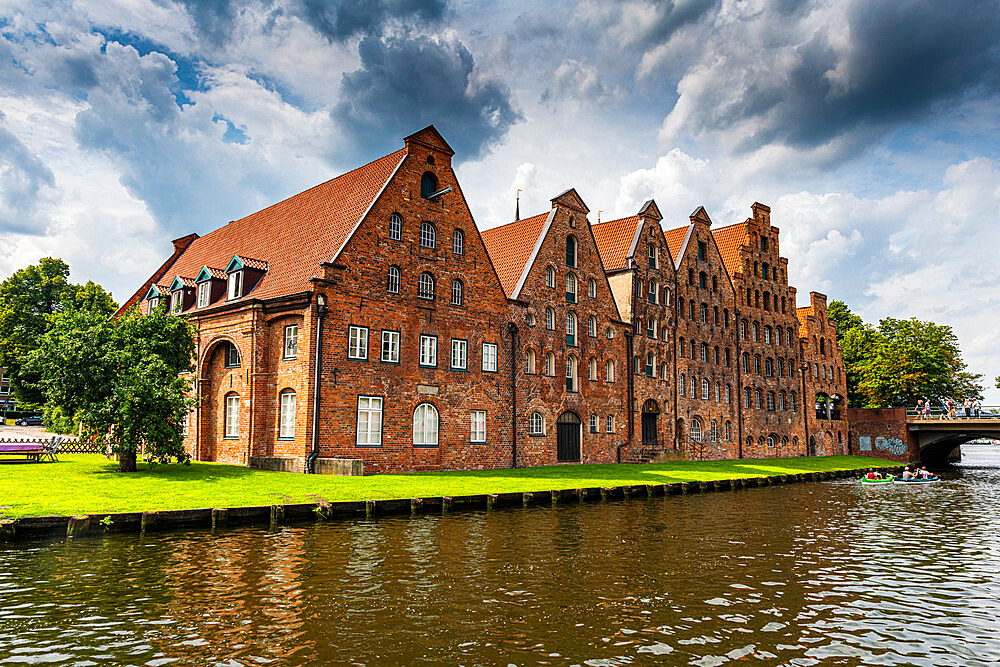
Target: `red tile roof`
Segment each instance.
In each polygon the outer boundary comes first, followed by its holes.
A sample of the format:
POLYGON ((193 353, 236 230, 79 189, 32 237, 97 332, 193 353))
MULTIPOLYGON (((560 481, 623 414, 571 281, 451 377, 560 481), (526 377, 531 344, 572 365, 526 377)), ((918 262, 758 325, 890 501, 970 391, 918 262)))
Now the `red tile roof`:
POLYGON ((310 290, 309 278, 320 276, 320 264, 333 260, 407 154, 404 148, 213 231, 193 241, 168 269, 168 276, 197 276, 203 266, 226 267, 234 255, 239 255, 246 266, 268 270, 247 296, 264 299, 310 290))
POLYGON ((206 266, 204 268, 213 278, 221 280, 227 280, 228 277, 224 270, 225 269, 220 269, 206 266))
POLYGON ((690 225, 684 225, 684 226, 665 231, 664 235, 671 255, 674 259, 675 263, 679 262, 681 258, 680 254, 684 240, 687 236, 690 225))
POLYGON ((732 276, 742 272, 743 268, 739 250, 745 245, 749 247, 750 241, 747 223, 743 222, 727 226, 712 229, 713 236, 728 273, 732 276))
POLYGON ((267 271, 268 267, 268 262, 263 260, 254 259, 240 255, 235 256, 245 268, 255 269, 262 271, 267 271))
POLYGON ((592 225, 591 229, 606 272, 618 270, 626 267, 628 255, 634 239, 637 225, 641 223, 641 218, 637 215, 614 220, 607 221, 592 225))
POLYGON ((509 298, 515 296, 514 291, 548 218, 550 211, 483 231, 481 235, 487 251, 500 280, 505 293, 509 298))

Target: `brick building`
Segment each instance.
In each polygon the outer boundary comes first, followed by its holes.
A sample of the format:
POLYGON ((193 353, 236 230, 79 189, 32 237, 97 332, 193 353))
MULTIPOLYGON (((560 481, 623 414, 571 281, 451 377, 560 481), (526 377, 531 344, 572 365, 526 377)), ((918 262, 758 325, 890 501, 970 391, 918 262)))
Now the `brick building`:
POLYGON ((661 212, 651 200, 634 216, 590 226, 588 207, 574 188, 551 199, 551 210, 480 233, 450 163, 454 152, 432 126, 407 137, 401 149, 202 236, 192 234, 175 240, 173 253, 122 307, 163 308, 189 319, 196 329, 197 359, 191 387, 198 400, 187 422, 186 444, 194 458, 283 470, 336 471, 360 459, 366 472, 485 468, 577 462, 645 461, 670 448, 701 459, 805 454, 812 436, 818 453, 834 453, 847 436, 842 418, 843 370, 822 295, 813 294, 810 306, 797 311, 767 207, 755 203, 753 219, 717 230, 701 206, 683 227, 664 232, 661 212), (825 415, 805 411, 806 397, 824 396, 825 415), (751 364, 760 356, 762 372, 739 372, 743 349, 751 364), (811 363, 816 375, 790 377, 787 367, 811 363), (769 373, 767 359, 780 359, 784 370, 769 373))
POLYGON ((806 429, 807 455, 823 455, 846 454, 848 450, 848 431, 846 401, 847 389, 841 351, 836 341, 835 326, 828 318, 826 295, 811 291, 809 305, 795 310, 799 323, 799 347, 802 364, 803 405, 807 418, 806 429))

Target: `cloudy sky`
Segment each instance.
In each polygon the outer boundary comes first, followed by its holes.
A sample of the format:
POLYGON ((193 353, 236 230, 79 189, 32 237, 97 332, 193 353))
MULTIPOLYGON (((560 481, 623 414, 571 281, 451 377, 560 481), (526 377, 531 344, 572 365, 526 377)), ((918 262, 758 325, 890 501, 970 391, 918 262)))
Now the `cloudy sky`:
MULTIPOLYGON (((753 200, 770 204, 802 306, 812 289, 846 301, 869 321, 911 315, 953 325, 973 371, 1000 376, 1000 291, 996 258, 1000 245, 1000 5, 994 0, 746 0, 476 2, 461 0, 38 0, 0 3, 0 277, 49 254, 69 261, 75 281, 96 280, 123 300, 169 255, 171 238, 207 231, 398 148, 404 135, 433 122, 457 150, 457 171, 480 227, 487 228, 510 220, 518 187, 524 214, 546 210, 551 197, 572 185, 603 219, 634 213, 644 200, 654 196, 670 227, 682 225, 694 207, 704 205, 718 226, 743 220, 753 200)), ((987 399, 1000 404, 1000 391, 989 390, 987 399)))

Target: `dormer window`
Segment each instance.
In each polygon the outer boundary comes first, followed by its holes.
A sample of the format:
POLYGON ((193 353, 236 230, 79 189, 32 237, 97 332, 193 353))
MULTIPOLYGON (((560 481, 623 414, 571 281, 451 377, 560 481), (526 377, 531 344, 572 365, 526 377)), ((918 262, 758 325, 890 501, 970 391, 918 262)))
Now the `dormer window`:
POLYGON ((207 306, 209 304, 210 286, 210 282, 206 281, 198 284, 197 289, 197 307, 200 308, 207 306))
POLYGON ((227 278, 226 273, 219 269, 203 266, 195 280, 196 286, 196 307, 200 309, 209 306, 223 295, 227 278))
POLYGON ((171 293, 170 302, 170 309, 171 313, 176 314, 182 312, 183 306, 183 290, 177 290, 171 293))
POLYGON ((161 299, 157 296, 158 297, 152 297, 148 299, 148 310, 150 313, 160 307, 160 303, 161 299))
POLYGON ((163 286, 158 286, 154 284, 149 289, 144 297, 147 302, 147 312, 152 313, 157 309, 164 305, 164 301, 168 300, 166 293, 163 286))
POLYGON ((267 271, 268 265, 266 261, 249 258, 235 254, 223 273, 226 280, 226 290, 227 300, 239 299, 251 292, 263 278, 267 271))
POLYGON ((231 300, 240 298, 242 295, 243 273, 242 271, 236 271, 229 274, 228 279, 228 287, 227 298, 231 300))

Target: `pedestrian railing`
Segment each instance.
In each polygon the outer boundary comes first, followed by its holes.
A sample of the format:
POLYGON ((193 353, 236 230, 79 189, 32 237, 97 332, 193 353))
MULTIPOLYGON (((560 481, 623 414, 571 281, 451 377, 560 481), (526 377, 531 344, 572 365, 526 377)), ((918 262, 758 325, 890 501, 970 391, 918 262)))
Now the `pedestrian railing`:
POLYGON ((81 441, 79 438, 73 438, 65 436, 51 436, 49 437, 22 437, 0 438, 0 444, 14 443, 23 444, 49 444, 54 442, 57 437, 62 439, 59 447, 59 453, 105 453, 105 445, 100 442, 81 441))
POLYGON ((978 410, 971 407, 967 413, 964 407, 960 407, 956 406, 953 417, 940 407, 932 407, 929 414, 915 408, 906 408, 906 416, 908 420, 930 419, 931 420, 948 420, 952 419, 959 420, 971 419, 975 420, 1000 419, 1000 406, 981 406, 978 410))

